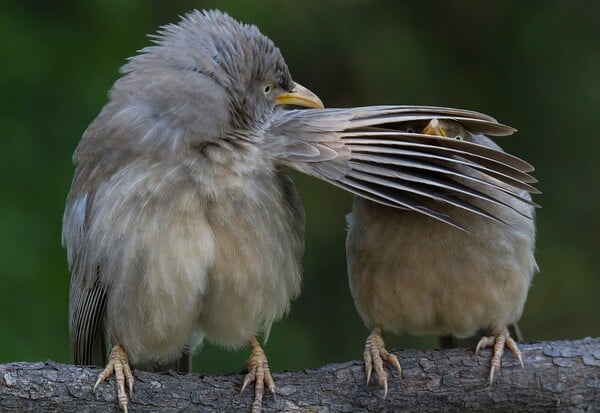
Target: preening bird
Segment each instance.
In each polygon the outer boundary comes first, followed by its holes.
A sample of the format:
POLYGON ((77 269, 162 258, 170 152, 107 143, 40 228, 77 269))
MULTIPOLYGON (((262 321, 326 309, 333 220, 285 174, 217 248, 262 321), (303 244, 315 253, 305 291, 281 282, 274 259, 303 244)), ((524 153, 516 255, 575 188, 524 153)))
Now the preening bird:
POLYGON ((74 363, 106 365, 95 386, 115 373, 119 406, 126 411, 134 383, 131 367, 147 369, 170 368, 188 371, 190 356, 204 339, 231 349, 249 344, 251 352, 242 389, 252 382, 256 383, 252 411, 260 411, 265 384, 272 393, 275 388, 264 352, 255 336, 267 336, 273 323, 283 316, 300 290, 301 268, 304 240, 304 211, 293 183, 281 169, 288 166, 390 207, 404 207, 452 224, 452 218, 426 205, 431 198, 452 203, 467 213, 485 213, 454 195, 477 192, 472 181, 460 184, 463 164, 491 172, 480 180, 492 184, 496 179, 519 182, 527 179, 528 164, 505 153, 471 145, 440 146, 441 139, 402 132, 396 125, 406 121, 448 117, 486 133, 511 134, 512 129, 476 112, 444 108, 393 106, 326 110, 317 96, 294 81, 278 48, 254 26, 241 24, 220 11, 191 11, 176 24, 164 26, 154 37, 154 42, 128 61, 110 92, 108 102, 85 131, 73 156, 75 171, 63 218, 63 242, 66 247, 70 271, 69 321, 72 356, 74 363), (399 174, 396 164, 388 164, 386 158, 414 164, 409 173, 399 174), (437 163, 438 178, 431 179, 431 165, 437 163), (314 109, 289 110, 288 104, 314 109))
MULTIPOLYGON (((452 217, 461 230, 413 211, 391 208, 357 197, 348 218, 348 231, 346 245, 349 284, 356 307, 363 321, 372 331, 366 341, 364 357, 368 384, 373 368, 379 383, 387 394, 387 373, 382 365, 388 361, 400 374, 401 366, 397 358, 386 350, 381 334, 382 330, 398 333, 401 329, 416 334, 430 333, 466 337, 482 330, 490 333, 480 339, 476 350, 492 345, 493 353, 489 378, 491 383, 499 368, 504 346, 510 348, 523 366, 521 355, 507 328, 521 317, 532 277, 537 270, 534 254, 535 239, 534 206, 529 192, 537 192, 531 187, 519 184, 518 197, 506 192, 508 182, 495 181, 495 185, 478 183, 474 185, 482 194, 503 202, 495 203, 467 194, 462 200, 479 207, 497 219, 460 210, 454 204, 438 205, 438 211, 452 217)), ((484 135, 472 133, 467 126, 456 121, 433 119, 429 121, 408 122, 402 126, 407 132, 438 136, 444 139, 462 141, 501 151, 493 141, 484 135)), ((458 179, 466 184, 466 178, 479 180, 484 172, 463 164, 459 169, 466 175, 458 179)), ((432 201, 432 209, 437 201, 432 201)))

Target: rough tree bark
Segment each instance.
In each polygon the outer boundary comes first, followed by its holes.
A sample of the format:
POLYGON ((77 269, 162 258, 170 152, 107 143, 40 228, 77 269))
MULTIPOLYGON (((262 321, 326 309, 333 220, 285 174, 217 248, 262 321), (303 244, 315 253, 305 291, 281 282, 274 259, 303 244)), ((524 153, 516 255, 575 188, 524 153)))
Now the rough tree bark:
MULTIPOLYGON (((392 372, 389 378, 389 393, 387 399, 382 398, 382 390, 372 382, 367 388, 362 363, 358 361, 328 365, 315 370, 276 373, 277 396, 265 395, 262 411, 317 412, 435 411, 570 411, 600 411, 600 338, 586 338, 581 340, 533 343, 520 345, 526 366, 523 370, 510 352, 503 357, 503 365, 492 386, 488 385, 490 350, 484 350, 477 358, 472 350, 460 349, 424 351, 406 350, 396 352, 403 369, 402 379, 392 372)), ((60 364, 48 361, 35 363, 12 363, 0 365, 0 411, 118 411, 113 378, 93 393, 92 388, 100 369, 60 364)), ((242 375, 204 376, 197 374, 153 373, 134 371, 136 383, 129 411, 250 411, 252 390, 239 395, 242 375)))

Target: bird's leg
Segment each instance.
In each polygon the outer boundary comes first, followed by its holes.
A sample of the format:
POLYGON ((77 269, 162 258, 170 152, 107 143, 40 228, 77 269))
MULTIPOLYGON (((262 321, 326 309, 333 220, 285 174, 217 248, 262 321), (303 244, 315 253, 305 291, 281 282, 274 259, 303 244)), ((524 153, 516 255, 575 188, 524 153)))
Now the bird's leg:
POLYGON ((491 361, 491 367, 489 377, 490 384, 493 384, 494 374, 500 369, 501 363, 501 358, 503 354, 505 346, 508 347, 519 361, 522 368, 524 366, 521 354, 516 342, 511 337, 508 329, 504 327, 493 331, 491 336, 483 336, 480 340, 476 347, 476 355, 478 354, 479 350, 488 347, 493 347, 493 355, 491 361))
POLYGON ((93 390, 95 391, 98 386, 114 372, 117 386, 117 395, 120 408, 126 413, 127 413, 128 409, 127 407, 129 399, 125 390, 125 383, 126 381, 131 396, 133 390, 134 380, 125 351, 121 345, 115 345, 112 349, 109 356, 109 360, 106 367, 99 375, 93 390))
POLYGON ((396 356, 388 352, 385 348, 385 344, 381 336, 381 328, 376 326, 366 340, 364 352, 365 370, 368 384, 370 381, 372 370, 374 369, 379 385, 384 388, 384 398, 386 398, 388 390, 387 377, 387 373, 383 366, 383 361, 387 361, 395 367, 401 376, 401 367, 396 356))
POLYGON ((263 397, 265 384, 271 393, 275 395, 275 384, 270 372, 266 356, 263 350, 255 338, 252 337, 249 342, 251 349, 251 354, 249 358, 246 362, 246 368, 248 372, 245 377, 242 385, 241 392, 244 391, 248 384, 255 381, 255 394, 251 412, 254 413, 260 413, 262 406, 262 399, 263 397))

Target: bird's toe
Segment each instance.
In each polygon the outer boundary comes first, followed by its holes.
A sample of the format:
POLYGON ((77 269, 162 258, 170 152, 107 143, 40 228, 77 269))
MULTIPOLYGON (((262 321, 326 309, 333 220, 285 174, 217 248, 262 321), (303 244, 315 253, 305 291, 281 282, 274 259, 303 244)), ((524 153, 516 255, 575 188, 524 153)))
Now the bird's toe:
POLYGON ((99 375, 93 389, 95 391, 100 384, 105 381, 108 377, 114 373, 116 381, 117 391, 117 398, 121 409, 126 413, 127 413, 129 400, 125 387, 126 383, 130 394, 131 395, 133 391, 134 379, 128 360, 127 354, 121 345, 117 345, 112 348, 107 365, 103 371, 99 375))
POLYGON ((260 413, 262 408, 262 400, 263 398, 265 385, 272 394, 275 394, 275 384, 270 371, 265 353, 256 340, 253 338, 250 340, 251 352, 250 358, 246 361, 246 368, 248 372, 244 378, 241 390, 242 393, 250 383, 254 382, 255 384, 254 398, 251 409, 252 413, 260 413))
POLYGON ((507 328, 501 328, 493 331, 491 336, 485 336, 481 338, 476 348, 476 356, 482 348, 493 347, 493 353, 490 364, 491 364, 489 376, 489 381, 492 385, 496 373, 500 370, 502 357, 505 347, 508 347, 519 361, 522 367, 524 366, 521 354, 516 342, 511 336, 507 328))
POLYGON ((388 386, 388 374, 384 367, 384 361, 393 365, 401 376, 401 366, 396 356, 388 352, 385 347, 385 344, 381 336, 381 329, 377 326, 366 340, 364 354, 366 381, 367 385, 370 381, 372 372, 374 369, 378 384, 384 389, 384 398, 387 398, 388 386))

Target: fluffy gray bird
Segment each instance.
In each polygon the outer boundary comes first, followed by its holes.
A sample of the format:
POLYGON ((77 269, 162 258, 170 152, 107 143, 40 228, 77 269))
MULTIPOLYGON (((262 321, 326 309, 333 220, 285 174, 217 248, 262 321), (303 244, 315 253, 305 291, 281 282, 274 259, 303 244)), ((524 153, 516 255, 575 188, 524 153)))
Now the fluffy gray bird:
POLYGON ((190 356, 203 339, 231 349, 249 344, 251 352, 242 388, 255 381, 253 411, 260 411, 265 384, 272 393, 274 388, 266 357, 255 336, 269 333, 272 323, 283 316, 300 289, 304 212, 292 181, 280 171, 282 166, 289 166, 377 202, 394 207, 403 206, 449 223, 453 220, 424 205, 428 199, 441 197, 467 211, 479 212, 477 207, 460 201, 452 194, 477 191, 455 180, 462 176, 453 157, 460 152, 473 167, 491 171, 511 169, 505 179, 526 180, 528 164, 501 152, 468 146, 442 147, 434 136, 417 138, 394 127, 405 121, 448 117, 488 132, 510 134, 513 130, 485 115, 457 109, 399 106, 320 110, 322 102, 311 92, 294 82, 278 48, 255 27, 241 24, 223 13, 192 11, 177 24, 163 27, 153 42, 121 68, 122 76, 113 86, 106 105, 84 133, 72 159, 76 167, 63 218, 63 242, 67 250, 71 279, 69 303, 70 341, 74 363, 106 365, 95 386, 115 373, 119 405, 126 411, 134 380, 131 367, 188 369, 190 356), (434 157, 451 160, 437 168, 442 174, 437 180, 414 184, 424 170, 417 168, 409 175, 398 175, 394 166, 374 165, 371 158, 383 153, 388 158, 434 157), (318 109, 287 110, 286 105, 295 105, 318 109), (438 183, 445 185, 444 195, 438 192, 438 183))
MULTIPOLYGON (((507 182, 496 181, 497 186, 477 183, 480 193, 504 201, 496 204, 467 195, 465 201, 480 207, 498 219, 459 210, 455 205, 446 205, 441 208, 463 231, 412 211, 389 208, 357 197, 348 218, 349 228, 346 245, 350 289, 361 318, 372 331, 366 342, 364 354, 367 384, 374 368, 379 384, 387 395, 387 375, 382 362, 387 361, 401 373, 401 368, 397 358, 386 350, 381 334, 382 330, 398 333, 401 329, 416 334, 430 333, 466 337, 484 329, 491 334, 480 339, 476 350, 489 346, 494 347, 489 377, 490 383, 499 367, 504 347, 510 348, 522 365, 521 355, 507 328, 521 317, 532 277, 537 268, 534 253, 535 238, 534 207, 529 192, 536 192, 533 188, 521 185, 518 198, 506 193, 507 182)), ((502 149, 484 135, 470 133, 466 127, 457 121, 432 119, 431 121, 410 122, 402 126, 408 132, 439 136, 445 139, 463 141, 497 150, 502 149)), ((460 168, 473 179, 479 179, 483 173, 464 165, 460 168)))

